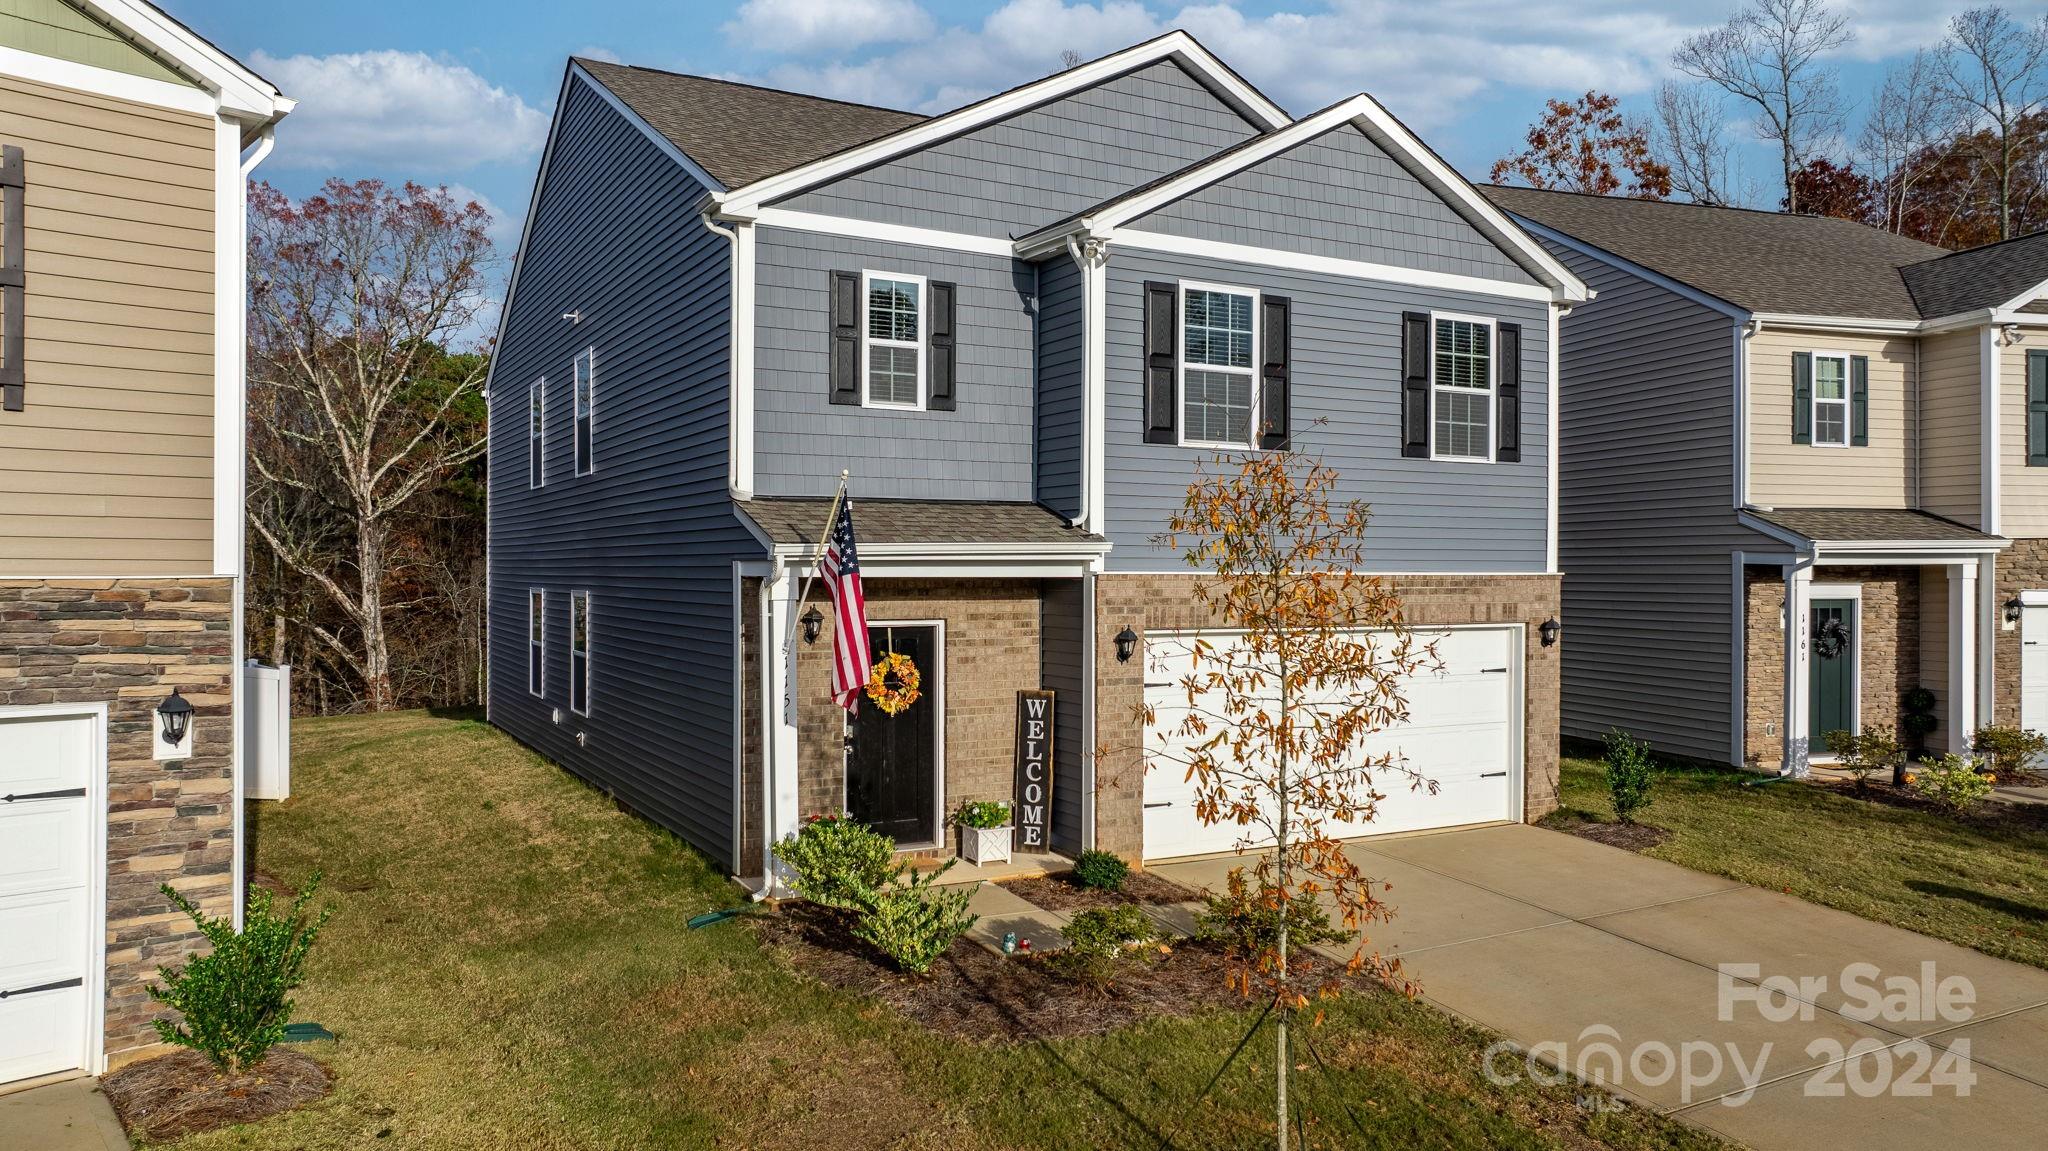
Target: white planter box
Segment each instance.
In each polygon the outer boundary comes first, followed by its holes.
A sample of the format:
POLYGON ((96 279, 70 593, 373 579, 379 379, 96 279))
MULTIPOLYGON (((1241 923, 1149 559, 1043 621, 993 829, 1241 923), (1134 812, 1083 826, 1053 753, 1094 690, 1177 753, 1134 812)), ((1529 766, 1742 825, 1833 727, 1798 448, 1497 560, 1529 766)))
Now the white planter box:
POLYGON ((1013 827, 1008 826, 990 829, 963 827, 959 827, 961 856, 968 862, 974 864, 1009 862, 1011 858, 1013 827))

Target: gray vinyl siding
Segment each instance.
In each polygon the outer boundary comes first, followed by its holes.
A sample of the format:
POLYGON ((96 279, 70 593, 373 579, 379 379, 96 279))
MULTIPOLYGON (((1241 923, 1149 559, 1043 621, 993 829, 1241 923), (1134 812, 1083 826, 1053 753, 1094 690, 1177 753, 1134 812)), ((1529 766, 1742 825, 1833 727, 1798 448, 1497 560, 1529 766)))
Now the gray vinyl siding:
POLYGON ((1108 267, 1105 515, 1112 571, 1184 571, 1181 556, 1152 542, 1181 504, 1197 466, 1215 456, 1211 449, 1144 443, 1142 425, 1143 287, 1146 280, 1198 280, 1291 297, 1293 329, 1291 387, 1294 444, 1341 472, 1338 497, 1371 502, 1367 557, 1374 570, 1393 572, 1543 572, 1547 562, 1546 307, 1544 303, 1124 249, 1114 251, 1108 267), (1522 325, 1522 459, 1516 463, 1477 463, 1401 457, 1401 313, 1429 308, 1488 316, 1522 325))
POLYGON ((1085 355, 1085 283, 1078 266, 1062 253, 1039 264, 1039 297, 1037 323, 1036 497, 1040 503, 1072 519, 1080 515, 1085 355))
POLYGON ((1258 129, 1169 59, 779 202, 778 207, 1001 238, 1020 235, 1209 156, 1256 133, 1258 129))
POLYGON ((1041 611, 1041 686, 1055 693, 1054 785, 1051 838, 1053 849, 1071 854, 1084 848, 1083 693, 1087 669, 1084 661, 1085 583, 1081 580, 1047 580, 1042 586, 1041 611))
POLYGON ((1731 556, 1737 548, 1784 550, 1738 525, 1733 510, 1735 319, 1666 289, 1569 250, 1551 249, 1598 294, 1561 321, 1560 563, 1563 573, 1562 723, 1565 734, 1592 739, 1617 726, 1649 741, 1659 752, 1721 762, 1731 760, 1734 595, 1731 556))
POLYGON ((701 849, 724 867, 733 859, 733 558, 759 550, 741 528, 727 498, 728 251, 726 241, 708 232, 687 208, 704 190, 579 82, 567 91, 494 371, 490 411, 491 722, 701 849), (596 348, 595 474, 574 476, 571 361, 585 347, 596 348), (569 592, 592 593, 592 684, 588 719, 569 710, 569 592), (527 693, 527 591, 536 585, 548 591, 546 698, 527 693), (547 377, 547 484, 528 489, 526 414, 530 382, 547 377), (571 310, 583 314, 577 325, 559 318, 571 310))
POLYGON ((1537 280, 1356 126, 1348 123, 1164 207, 1130 226, 1137 230, 1447 273, 1486 276, 1531 285, 1537 280))
POLYGON ((856 491, 864 497, 1025 501, 1033 499, 1034 381, 1034 325, 1031 307, 1038 273, 1032 264, 1003 257, 763 227, 756 247, 755 491, 766 496, 831 495, 841 469, 851 470, 856 491), (831 404, 828 366, 830 337, 829 284, 832 270, 905 272, 956 283, 956 411, 914 411, 831 404))

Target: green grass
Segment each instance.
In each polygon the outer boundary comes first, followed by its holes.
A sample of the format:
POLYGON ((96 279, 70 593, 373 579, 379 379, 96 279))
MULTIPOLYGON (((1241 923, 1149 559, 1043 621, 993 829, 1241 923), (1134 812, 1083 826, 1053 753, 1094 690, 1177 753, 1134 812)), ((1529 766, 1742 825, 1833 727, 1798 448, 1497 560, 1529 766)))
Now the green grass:
MULTIPOLYGON (((1745 787, 1755 777, 1731 771, 1668 769, 1660 773, 1651 806, 1637 821, 1670 829, 1675 834, 1645 854, 1764 887, 2033 966, 2048 967, 2048 807, 2018 812, 1986 806, 1964 820, 1852 797, 1837 790, 1791 782, 1745 787)), ((1605 821, 1613 816, 1601 762, 1567 757, 1563 765, 1560 815, 1605 821)))
MULTIPOLYGON (((1207 1103, 1194 1102, 1252 1017, 1245 1011, 1153 1023, 1098 1038, 980 1047, 936 1037, 875 1004, 790 974, 737 922, 687 932, 689 915, 739 902, 742 893, 689 849, 478 722, 408 714, 295 723, 294 799, 253 807, 257 868, 294 887, 320 869, 335 914, 314 952, 296 1018, 327 1024, 340 1041, 305 1048, 339 1074, 334 1096, 300 1112, 188 1139, 178 1148, 522 1148, 1066 1148, 1270 1146, 1270 1038, 1255 1043, 1207 1103)), ((1347 996, 1316 1039, 1332 1074, 1299 1073, 1294 1093, 1308 1101, 1310 1145, 1401 1148, 1702 1148, 1720 1145, 1704 1134, 1638 1111, 1580 1110, 1569 1088, 1491 1087, 1480 1073, 1486 1037, 1426 1005, 1379 994, 1347 996), (1340 1097, 1367 1127, 1355 1132, 1340 1097)))

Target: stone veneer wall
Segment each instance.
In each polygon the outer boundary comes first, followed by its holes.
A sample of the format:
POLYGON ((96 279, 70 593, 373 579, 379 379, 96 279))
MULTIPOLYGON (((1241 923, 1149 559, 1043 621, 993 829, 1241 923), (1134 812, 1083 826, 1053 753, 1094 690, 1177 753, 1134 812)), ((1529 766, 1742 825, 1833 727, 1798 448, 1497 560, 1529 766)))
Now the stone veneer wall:
MULTIPOLYGON (((1098 579, 1095 650, 1097 654, 1097 745, 1096 845, 1136 861, 1142 852, 1142 727, 1138 712, 1143 700, 1143 661, 1116 662, 1114 636, 1127 624, 1138 632, 1218 626, 1219 619, 1191 594, 1197 575, 1105 575, 1098 579)), ((1525 623, 1525 818, 1532 822, 1556 808, 1559 764, 1560 647, 1542 648, 1537 625, 1559 613, 1560 579, 1554 576, 1443 576, 1403 576, 1394 581, 1408 620, 1417 627, 1486 623, 1525 623)), ((1570 643, 1569 620, 1566 624, 1562 643, 1570 643)))
POLYGON ((144 992, 159 964, 177 963, 204 943, 185 917, 169 905, 157 888, 167 882, 214 914, 228 914, 232 908, 233 786, 231 766, 232 580, 226 579, 0 580, 0 707, 99 702, 108 703, 107 968, 105 1044, 112 1063, 125 1062, 156 1042, 149 1022, 160 1013, 144 992), (175 685, 195 707, 193 757, 161 765, 153 759, 154 708, 175 685))
MULTIPOLYGON (((1889 727, 1903 744, 1909 741, 1898 725, 1902 693, 1921 684, 1921 579, 1919 567, 1824 567, 1816 569, 1814 581, 1823 584, 1855 584, 1861 587, 1861 626, 1857 635, 1860 723, 1889 727)), ((1784 583, 1779 569, 1752 567, 1745 574, 1747 629, 1745 639, 1745 761, 1754 768, 1776 771, 1782 767, 1782 736, 1775 733, 1785 714, 1784 637, 1782 622, 1784 583)), ((1825 748, 1815 747, 1809 754, 1824 755, 1825 748)))
POLYGON ((1996 559, 1998 625, 1994 635, 1994 718, 1998 725, 2017 725, 2020 721, 2020 676, 2021 633, 2017 626, 2008 631, 2003 624, 2003 605, 2024 590, 2048 590, 2048 539, 2015 539, 2011 547, 1996 559))
POLYGON ((1785 587, 1780 568, 1751 566, 1745 569, 1744 704, 1744 763, 1754 771, 1780 771, 1783 759, 1782 724, 1785 713, 1783 608, 1785 587))

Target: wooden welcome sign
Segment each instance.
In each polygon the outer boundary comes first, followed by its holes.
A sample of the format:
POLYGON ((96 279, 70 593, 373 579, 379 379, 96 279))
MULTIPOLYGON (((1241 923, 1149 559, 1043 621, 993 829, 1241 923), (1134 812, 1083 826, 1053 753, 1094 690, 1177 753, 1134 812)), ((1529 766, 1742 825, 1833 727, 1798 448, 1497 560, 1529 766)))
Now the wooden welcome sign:
POLYGON ((1053 774, 1054 718, 1054 692, 1041 690, 1020 690, 1018 695, 1016 754, 1016 792, 1014 810, 1017 850, 1044 852, 1049 850, 1049 831, 1053 774))

